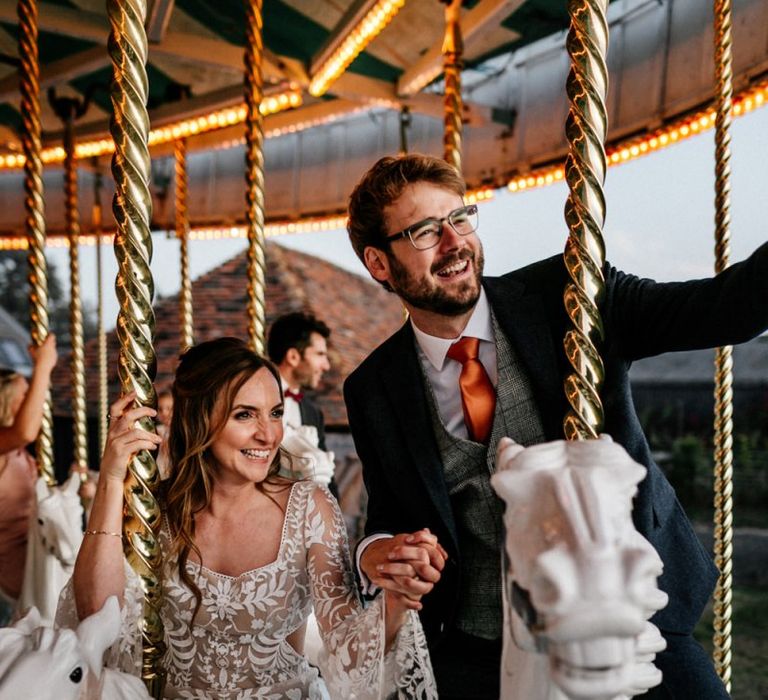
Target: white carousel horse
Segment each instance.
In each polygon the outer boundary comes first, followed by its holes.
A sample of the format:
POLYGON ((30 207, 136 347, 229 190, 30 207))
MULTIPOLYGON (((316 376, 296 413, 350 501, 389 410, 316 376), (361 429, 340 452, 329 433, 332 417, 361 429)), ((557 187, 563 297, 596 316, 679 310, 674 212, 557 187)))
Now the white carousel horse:
POLYGON ((608 439, 570 442, 560 441, 524 448, 504 437, 497 447, 496 472, 491 481, 498 495, 505 501, 505 633, 500 696, 505 700, 556 700, 563 699, 616 700, 637 695, 661 683, 661 673, 653 664, 654 655, 665 647, 664 639, 648 618, 667 604, 667 595, 656 587, 663 563, 651 544, 636 531, 631 518, 632 500, 646 469, 632 460, 623 448, 608 439))
POLYGON ((151 700, 144 686, 137 677, 102 668, 102 658, 105 650, 116 641, 120 628, 120 609, 115 596, 108 598, 101 610, 82 621, 75 630, 67 629, 55 630, 47 626, 41 626, 40 616, 34 608, 21 620, 11 627, 0 629, 0 700, 18 700, 23 697, 38 700, 151 700))
POLYGON ((44 624, 52 625, 61 590, 72 575, 75 561, 82 539, 82 526, 83 510, 78 493, 80 485, 80 476, 74 472, 62 486, 49 487, 41 476, 36 483, 36 506, 30 519, 24 578, 16 610, 23 612, 33 607, 37 608, 40 618, 44 624))

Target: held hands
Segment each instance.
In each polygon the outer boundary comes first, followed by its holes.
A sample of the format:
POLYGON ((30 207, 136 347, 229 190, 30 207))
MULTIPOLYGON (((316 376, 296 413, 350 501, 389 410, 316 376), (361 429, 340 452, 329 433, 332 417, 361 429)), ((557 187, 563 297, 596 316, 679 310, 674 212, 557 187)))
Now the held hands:
POLYGON ((156 450, 162 441, 160 436, 136 426, 136 422, 141 418, 156 416, 156 411, 149 407, 130 407, 136 396, 134 391, 115 401, 110 408, 110 423, 105 448, 100 467, 100 478, 116 480, 122 483, 125 478, 129 461, 133 454, 142 450, 156 450))
POLYGON ((430 592, 439 579, 447 558, 447 553, 428 529, 423 529, 410 534, 400 534, 393 537, 375 541, 366 548, 361 557, 361 568, 371 582, 383 589, 387 595, 387 602, 408 609, 420 610, 422 606, 420 600, 422 596, 430 592))

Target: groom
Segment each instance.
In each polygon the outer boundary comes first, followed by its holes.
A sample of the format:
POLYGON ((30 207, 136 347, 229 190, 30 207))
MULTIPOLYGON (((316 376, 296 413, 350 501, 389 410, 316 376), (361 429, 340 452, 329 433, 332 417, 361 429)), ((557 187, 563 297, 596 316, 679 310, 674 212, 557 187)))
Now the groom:
MULTIPOLYGON (((404 592, 443 573, 433 592, 423 599, 422 621, 427 635, 441 698, 498 698, 502 626, 500 555, 502 544, 501 506, 490 486, 497 440, 505 434, 524 446, 562 438, 562 423, 567 407, 562 385, 570 369, 561 343, 569 323, 562 300, 567 274, 560 255, 497 278, 483 278, 483 249, 477 233, 477 207, 464 203, 464 183, 453 168, 439 159, 414 154, 379 160, 360 181, 350 198, 348 230, 352 245, 373 278, 399 297, 410 315, 409 321, 365 360, 344 384, 346 405, 369 496, 366 538, 356 550, 363 588, 385 587, 404 592), (416 547, 401 534, 428 527, 447 552, 447 559, 436 544, 416 547), (400 576, 381 576, 379 566, 389 561, 401 562, 400 576)), ((605 431, 649 470, 634 501, 634 524, 658 551, 666 567, 658 585, 670 595, 669 605, 652 619, 667 640, 667 649, 655 659, 665 679, 648 697, 723 698, 728 697, 707 656, 691 635, 716 582, 717 572, 708 554, 702 549, 667 480, 655 464, 632 403, 627 371, 633 360, 665 352, 744 342, 768 327, 768 245, 763 245, 747 260, 711 279, 662 285, 605 267, 606 293, 600 308, 607 336, 603 346, 605 431)))

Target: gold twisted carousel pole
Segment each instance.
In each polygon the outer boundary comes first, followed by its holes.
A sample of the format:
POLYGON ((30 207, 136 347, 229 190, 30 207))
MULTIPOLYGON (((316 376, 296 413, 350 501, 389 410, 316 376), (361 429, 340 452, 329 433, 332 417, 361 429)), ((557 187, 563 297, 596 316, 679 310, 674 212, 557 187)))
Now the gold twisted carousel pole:
POLYGON ((74 122, 76 116, 81 116, 87 105, 79 100, 67 97, 59 98, 55 96, 55 92, 52 88, 49 92, 49 100, 55 112, 63 122, 65 159, 64 164, 65 212, 66 229, 69 246, 70 284, 70 307, 69 319, 71 346, 70 375, 73 424, 73 462, 83 481, 87 479, 88 469, 86 395, 83 321, 80 276, 79 249, 80 227, 78 205, 78 180, 75 147, 74 122))
POLYGON ((99 376, 98 395, 99 455, 103 454, 105 446, 108 427, 107 415, 108 409, 107 352, 106 334, 104 324, 102 244, 102 208, 101 197, 102 175, 97 162, 94 172, 94 200, 92 212, 92 226, 96 236, 97 308, 98 368, 99 376))
POLYGON ((182 352, 193 345, 193 320, 192 291, 189 267, 188 238, 188 217, 187 202, 188 184, 186 158, 187 150, 186 139, 180 139, 175 142, 175 227, 180 246, 181 287, 180 294, 180 344, 182 352))
POLYGON ((445 18, 446 26, 442 50, 444 58, 445 93, 444 102, 444 160, 451 164, 460 174, 462 170, 462 117, 461 72, 463 65, 463 44, 460 23, 461 0, 448 0, 445 12, 445 18))
POLYGON ((72 394, 74 459, 80 471, 81 479, 86 479, 88 472, 87 430, 83 318, 80 283, 79 246, 80 229, 78 207, 78 191, 73 122, 69 119, 65 129, 65 183, 66 225, 69 243, 70 281, 70 333, 72 350, 71 357, 71 386, 72 394))
MULTIPOLYGON (((153 347, 154 321, 152 302, 154 291, 150 268, 152 249, 150 226, 152 204, 149 190, 150 160, 148 145, 149 120, 146 107, 148 88, 146 68, 147 40, 145 29, 146 0, 108 0, 107 8, 111 27, 109 50, 113 65, 111 134, 116 146, 112 167, 116 190, 112 205, 117 227, 114 248, 119 267, 115 290, 120 304, 117 324, 120 349, 118 368, 123 393, 135 391, 137 405, 157 406, 153 382, 156 370, 156 358, 153 347)), ((159 612, 161 601, 161 556, 157 537, 160 525, 161 514, 156 495, 160 480, 154 457, 146 450, 135 454, 129 464, 124 491, 126 503, 123 531, 126 555, 129 562, 140 578, 144 600, 144 615, 141 625, 143 646, 142 677, 151 695, 156 698, 162 698, 165 675, 160 664, 164 650, 163 627, 159 612)), ((143 429, 154 432, 154 420, 144 419, 139 423, 143 429)))
POLYGON ((248 330, 250 346, 256 353, 263 354, 265 349, 265 281, 266 277, 264 211, 264 194, 263 119, 259 108, 263 97, 262 61, 263 57, 263 31, 262 0, 244 0, 246 13, 245 82, 245 99, 247 111, 246 126, 246 220, 248 240, 247 263, 248 291, 248 330))
MULTIPOLYGON (((41 149, 41 127, 39 90, 38 37, 38 13, 36 0, 19 0, 17 7, 19 22, 19 36, 21 115, 23 123, 22 144, 24 156, 25 230, 28 247, 28 269, 30 316, 30 332, 33 345, 40 347, 49 334, 47 265, 44 253, 45 243, 45 233, 41 149)), ((41 427, 36 443, 36 458, 39 472, 51 486, 56 483, 53 462, 53 426, 50 391, 45 402, 41 427)))
POLYGON ((564 342, 566 355, 574 371, 565 379, 565 391, 570 407, 564 421, 564 432, 567 439, 585 439, 597 437, 603 426, 603 410, 599 395, 604 378, 604 367, 598 350, 604 334, 598 306, 604 293, 603 268, 605 253, 602 231, 605 215, 605 202, 602 189, 606 167, 604 144, 607 128, 605 101, 608 80, 606 62, 608 31, 605 13, 608 0, 570 0, 568 6, 571 22, 566 42, 572 65, 566 82, 570 106, 565 128, 570 148, 565 167, 566 177, 570 190, 565 209, 565 218, 570 232, 563 258, 570 278, 564 293, 564 303, 573 326, 566 334, 564 342))
MULTIPOLYGON (((727 690, 731 690, 732 634, 731 624, 732 602, 732 525, 733 431, 732 408, 732 347, 727 346, 716 349, 715 366, 714 474, 714 547, 715 561, 720 573, 714 596, 714 660, 716 669, 727 690)), ((718 274, 728 266, 730 251, 730 135, 733 84, 732 75, 731 0, 715 0, 714 7, 715 32, 716 97, 715 140, 716 147, 715 198, 715 270, 718 274)))

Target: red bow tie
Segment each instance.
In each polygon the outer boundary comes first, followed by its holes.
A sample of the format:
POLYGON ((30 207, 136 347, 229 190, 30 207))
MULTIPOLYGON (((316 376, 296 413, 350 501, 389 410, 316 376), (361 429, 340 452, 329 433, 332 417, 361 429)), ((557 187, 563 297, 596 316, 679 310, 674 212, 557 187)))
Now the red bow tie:
POLYGON ((285 397, 291 398, 297 402, 301 402, 304 396, 303 392, 297 391, 293 391, 290 389, 285 389, 284 393, 285 397))

